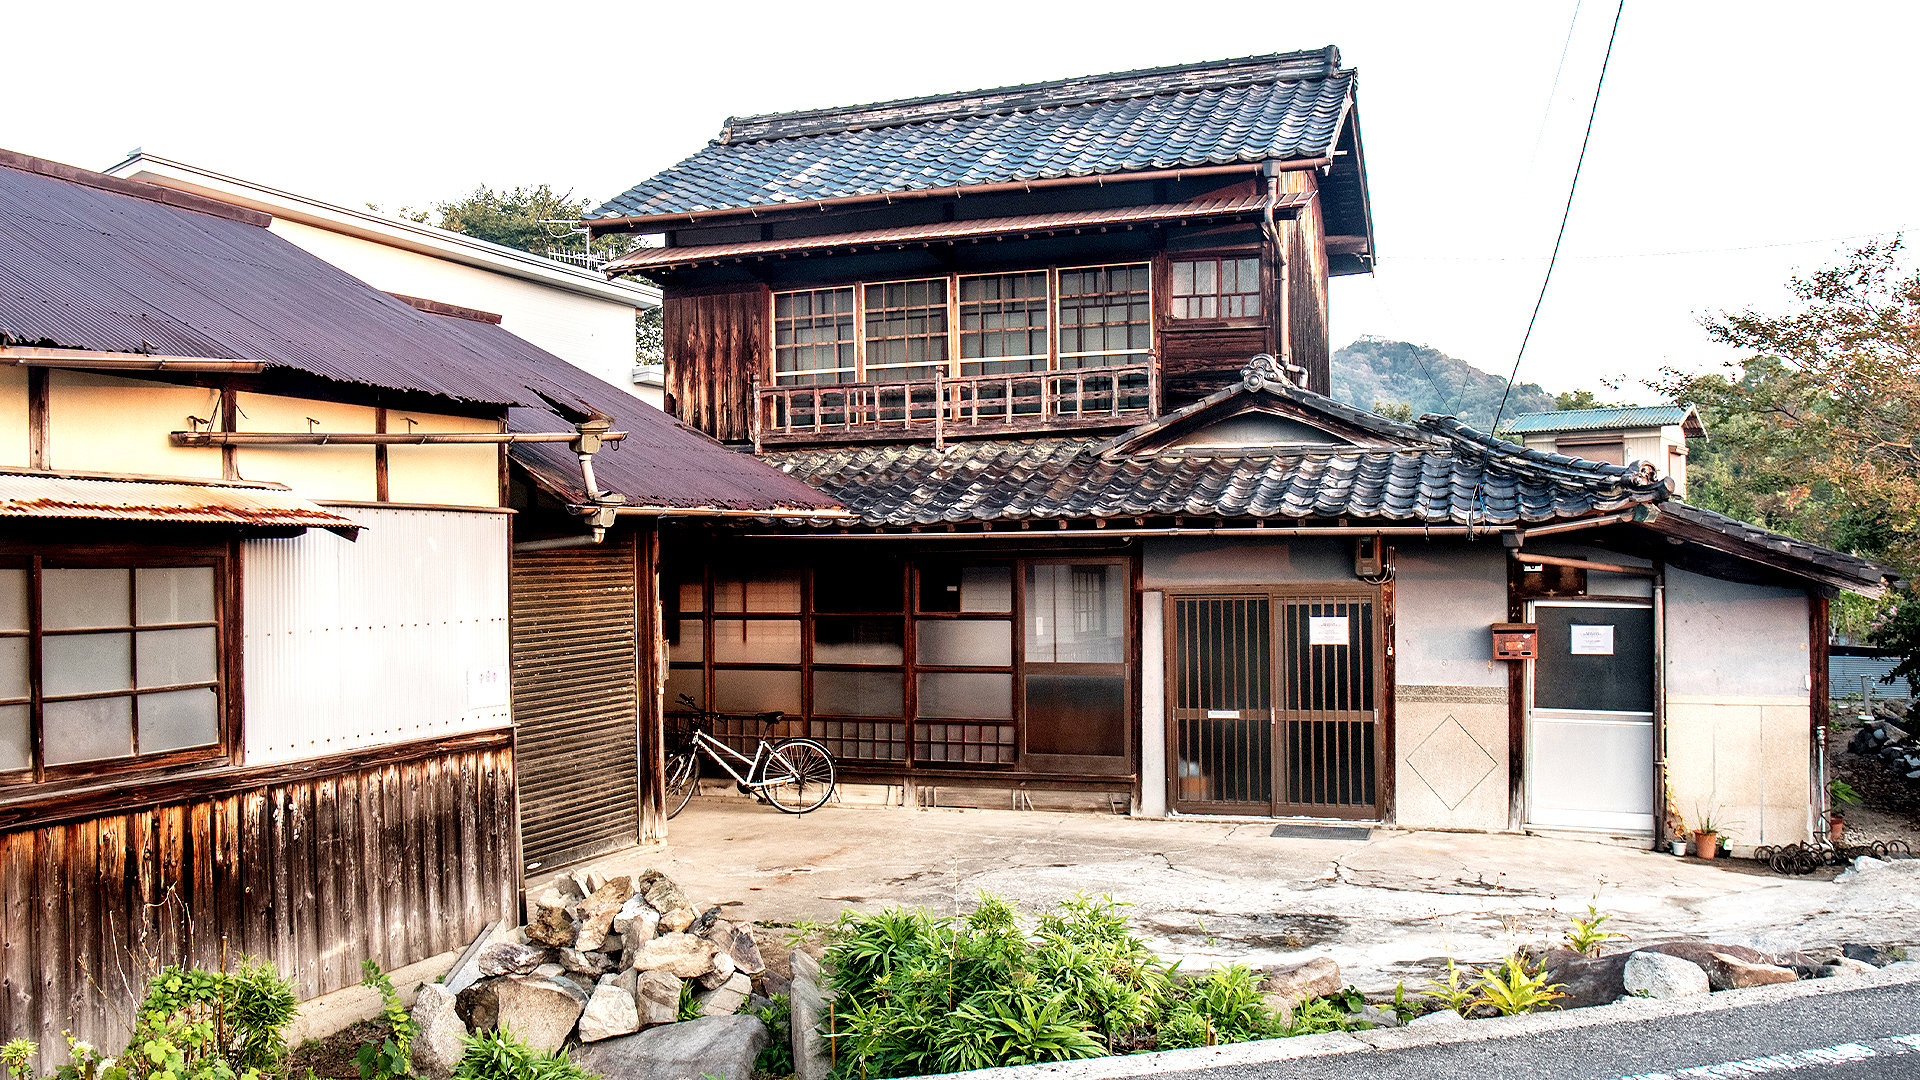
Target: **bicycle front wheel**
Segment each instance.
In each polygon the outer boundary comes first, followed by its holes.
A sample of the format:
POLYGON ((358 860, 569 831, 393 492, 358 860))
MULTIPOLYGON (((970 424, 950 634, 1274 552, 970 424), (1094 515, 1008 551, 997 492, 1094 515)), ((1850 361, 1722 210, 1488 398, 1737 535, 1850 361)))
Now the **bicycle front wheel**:
POLYGON ((833 795, 836 782, 836 771, 832 755, 822 744, 806 738, 794 738, 781 741, 772 748, 764 774, 767 784, 759 790, 761 795, 776 808, 786 813, 803 814, 820 807, 833 795))
POLYGON ((683 810, 690 800, 698 786, 699 776, 699 765, 697 757, 692 751, 669 754, 666 759, 664 769, 667 815, 669 820, 683 810))

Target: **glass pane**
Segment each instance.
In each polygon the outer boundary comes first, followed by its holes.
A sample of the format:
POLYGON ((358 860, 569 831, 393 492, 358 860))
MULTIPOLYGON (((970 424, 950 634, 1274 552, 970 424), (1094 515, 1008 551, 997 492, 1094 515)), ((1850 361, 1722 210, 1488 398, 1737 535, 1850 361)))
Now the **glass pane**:
POLYGON ((928 612, 1004 613, 1012 610, 1011 568, 1007 566, 960 566, 936 563, 923 567, 920 574, 920 610, 928 612))
POLYGON ((137 687, 152 687, 216 681, 217 677, 216 636, 214 627, 138 632, 136 636, 136 663, 137 687))
POLYGON ((801 578, 798 570, 761 570, 738 576, 716 574, 714 585, 715 611, 755 613, 771 613, 800 612, 801 578))
POLYGON ((0 638, 0 699, 26 699, 30 693, 28 673, 29 661, 29 639, 23 636, 0 638))
POLYGON ((877 717, 896 717, 904 715, 904 675, 897 671, 815 671, 813 711, 815 716, 827 715, 877 717))
POLYGON ((684 710, 687 706, 680 699, 682 695, 692 698, 695 708, 704 708, 704 682, 703 669, 696 667, 671 667, 668 672, 664 690, 664 707, 668 713, 684 710))
POLYGON ((1026 656, 1029 662, 1118 663, 1124 660, 1125 603, 1121 567, 1111 564, 1037 564, 1028 567, 1026 599, 1026 656))
POLYGON ((820 616, 815 618, 813 659, 815 663, 899 665, 904 658, 904 619, 900 617, 840 617, 820 616))
POLYGON ((131 624, 129 588, 131 571, 127 569, 45 569, 42 573, 43 626, 47 629, 73 629, 126 626, 131 624))
POLYGON ((149 625, 213 621, 215 609, 214 594, 214 572, 212 567, 178 567, 174 568, 140 568, 135 570, 135 612, 137 625, 149 625))
POLYGON ((31 749, 30 710, 27 704, 0 706, 0 772, 31 768, 31 749))
POLYGON ((105 634, 51 635, 42 638, 43 692, 50 696, 132 689, 132 635, 125 633, 105 634))
POLYGON ((1012 662, 1011 623, 998 620, 920 620, 917 624, 917 663, 930 666, 1009 666, 1012 662))
POLYGON ((814 571, 813 588, 813 605, 816 612, 900 612, 904 602, 904 564, 896 559, 877 557, 857 562, 833 562, 818 566, 814 571))
POLYGON ((64 702, 49 702, 44 707, 44 734, 43 743, 45 763, 50 766, 108 758, 129 756, 133 753, 131 697, 114 697, 64 702))
POLYGON ((704 625, 703 620, 696 618, 679 620, 674 624, 677 629, 677 639, 669 643, 668 654, 670 660, 698 662, 704 659, 704 625))
POLYGON ((139 752, 145 754, 215 744, 219 742, 218 697, 211 687, 141 695, 138 700, 139 722, 139 752))
POLYGON ((918 694, 918 713, 920 717, 962 719, 1007 719, 1012 717, 1012 675, 1003 673, 922 672, 917 676, 918 694))
POLYGON ((1652 616, 1648 608, 1569 607, 1542 605, 1535 609, 1535 621, 1539 628, 1539 657, 1534 664, 1534 703, 1537 708, 1583 711, 1653 712, 1652 616))
POLYGON ((713 710, 721 713, 746 714, 774 711, 795 715, 800 714, 801 674, 796 670, 730 670, 715 673, 713 710))
POLYGON ((1026 678, 1027 748, 1032 753, 1077 755, 1120 756, 1125 754, 1125 681, 1123 676, 1032 674, 1026 678))
POLYGON ((29 609, 28 605, 29 579, 28 571, 23 568, 0 568, 0 630, 25 630, 29 628, 29 609))
POLYGON ((1190 261, 1174 261, 1171 265, 1171 291, 1174 296, 1189 296, 1193 294, 1194 263, 1190 261))
POLYGON ((715 619, 714 624, 714 659, 719 662, 798 663, 801 658, 800 622, 796 620, 757 620, 715 619))

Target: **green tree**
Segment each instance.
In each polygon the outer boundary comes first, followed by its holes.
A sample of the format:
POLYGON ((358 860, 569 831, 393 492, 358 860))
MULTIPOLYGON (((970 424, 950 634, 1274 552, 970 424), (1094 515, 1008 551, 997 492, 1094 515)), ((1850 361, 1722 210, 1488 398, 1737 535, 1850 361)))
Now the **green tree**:
POLYGON ((1593 391, 1584 389, 1558 393, 1554 398, 1553 411, 1563 411, 1608 408, 1620 407, 1615 403, 1603 401, 1597 398, 1593 391))
MULTIPOLYGON (((1650 384, 1676 402, 1700 405, 1712 439, 1690 473, 1690 501, 1891 565, 1909 580, 1920 565, 1920 276, 1902 264, 1900 240, 1867 244, 1838 265, 1791 281, 1797 304, 1782 315, 1747 310, 1710 317, 1704 323, 1711 336, 1747 354, 1718 371, 1685 373, 1670 369, 1650 384)), ((1873 609, 1843 604, 1835 623, 1907 652, 1910 672, 1920 651, 1920 621, 1913 592, 1905 590, 1873 609)))
MULTIPOLYGON (((549 249, 578 249, 586 247, 586 237, 571 224, 584 218, 595 206, 594 200, 572 197, 572 192, 556 193, 549 184, 542 184, 497 190, 481 185, 460 199, 435 204, 439 227, 539 255, 546 255, 549 249)), ((617 235, 593 239, 589 249, 601 259, 612 258, 633 248, 632 237, 617 235)))

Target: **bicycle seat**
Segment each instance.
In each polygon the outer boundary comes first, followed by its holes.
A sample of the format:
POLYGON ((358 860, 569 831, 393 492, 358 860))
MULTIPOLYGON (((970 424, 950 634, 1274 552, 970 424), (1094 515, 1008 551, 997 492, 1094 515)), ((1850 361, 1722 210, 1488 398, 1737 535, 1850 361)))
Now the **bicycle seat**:
POLYGON ((756 714, 756 717, 762 724, 769 725, 779 722, 784 716, 784 712, 776 710, 756 714))

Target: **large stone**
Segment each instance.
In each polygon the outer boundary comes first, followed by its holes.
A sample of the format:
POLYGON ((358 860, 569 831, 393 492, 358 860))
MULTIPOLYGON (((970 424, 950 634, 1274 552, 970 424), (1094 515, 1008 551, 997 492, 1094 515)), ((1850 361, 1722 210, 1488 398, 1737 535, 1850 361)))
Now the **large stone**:
POLYGON ((651 971, 641 972, 629 970, 620 975, 623 985, 630 978, 633 984, 628 988, 635 998, 641 1027, 675 1023, 678 1019, 678 1008, 683 981, 663 971, 651 971))
POLYGON ((1715 953, 1704 967, 1712 990, 1718 991, 1797 981, 1798 976, 1794 969, 1774 965, 1749 963, 1727 954, 1715 953))
POLYGON ((525 928, 527 939, 538 944, 553 947, 573 947, 576 940, 576 925, 572 912, 557 890, 548 890, 535 904, 534 915, 525 928))
POLYGON ((833 1068, 829 1037, 821 1030, 828 1015, 826 984, 819 961, 806 952, 795 950, 790 955, 791 986, 789 991, 790 1027, 796 1080, 827 1080, 833 1068))
POLYGON ((573 949, 561 949, 559 953, 558 962, 566 972, 590 976, 596 979, 612 970, 615 962, 602 952, 573 949))
POLYGON ((578 1031, 581 1041, 590 1043, 639 1031, 641 1025, 636 1001, 632 995, 620 985, 616 978, 608 977, 596 986, 578 1022, 578 1031))
POLYGON ((738 1015, 710 1017, 652 1028, 633 1035, 612 1038, 582 1046, 570 1059, 584 1071, 614 1080, 684 1080, 706 1076, 721 1080, 749 1080, 756 1057, 770 1040, 766 1026, 754 1016, 738 1015))
POLYGON ((430 983, 420 987, 410 1014, 415 1028, 410 1049, 412 1066, 418 1076, 432 1080, 444 1080, 451 1074, 464 1052, 463 1040, 469 1032, 457 1012, 457 996, 441 984, 430 983))
POLYGON ((550 949, 511 942, 498 942, 486 947, 481 953, 478 959, 479 974, 483 977, 512 974, 530 974, 538 967, 553 960, 555 955, 550 949))
POLYGON ((743 972, 751 976, 760 976, 766 969, 765 961, 754 938, 755 926, 751 923, 731 923, 723 920, 715 924, 707 936, 724 950, 732 958, 735 970, 743 972))
POLYGON ((633 893, 634 881, 630 876, 621 876, 609 880, 596 891, 578 904, 578 928, 575 947, 583 951, 600 950, 607 935, 613 928, 614 920, 633 893))
POLYGON ((642 944, 656 936, 660 915, 647 902, 644 896, 635 894, 625 902, 612 923, 612 931, 620 936, 627 947, 634 947, 642 944))
POLYGON ((724 985, 736 976, 736 969, 731 955, 724 951, 717 951, 713 959, 713 966, 711 970, 697 979, 701 987, 711 990, 724 985))
POLYGON ((1444 1009, 1416 1017, 1406 1023, 1405 1027, 1423 1027, 1447 1024, 1463 1021, 1464 1017, 1458 1012, 1452 1009, 1444 1009))
POLYGON ((1630 996, 1663 999, 1705 994, 1711 990, 1708 976, 1700 966, 1689 960, 1662 952, 1640 951, 1629 955, 1622 972, 1623 985, 1630 996))
POLYGON ((625 966, 642 971, 661 970, 680 978, 695 978, 711 971, 719 948, 707 939, 679 933, 670 933, 646 942, 639 950, 629 950, 625 966))
POLYGON ((498 1003, 496 987, 506 976, 482 978, 456 994, 456 1013, 470 1032, 492 1031, 497 1028, 498 1003))
POLYGON ((1561 984, 1563 996, 1557 1003, 1563 1009, 1591 1007, 1609 1004, 1626 994, 1623 982, 1623 971, 1630 953, 1623 953, 1589 959, 1569 950, 1556 950, 1546 956, 1548 984, 1561 984))
POLYGON ((743 973, 736 973, 719 987, 695 993, 695 998, 701 1017, 731 1015, 739 1012, 751 992, 751 979, 743 973))
POLYGON ((498 1003, 498 1027, 518 1037, 531 1048, 543 1052, 552 1052, 561 1048, 585 1009, 587 998, 574 983, 559 979, 526 976, 504 978, 495 987, 498 1003))
POLYGON ((699 913, 675 882, 658 872, 650 870, 635 880, 635 892, 644 897, 648 905, 660 914, 659 927, 668 932, 683 932, 699 917, 699 913))
POLYGON ((1320 997, 1340 992, 1342 985, 1340 969, 1332 958, 1322 956, 1294 965, 1273 969, 1259 982, 1259 988, 1270 1001, 1283 1002, 1290 1009, 1310 998, 1320 997))

